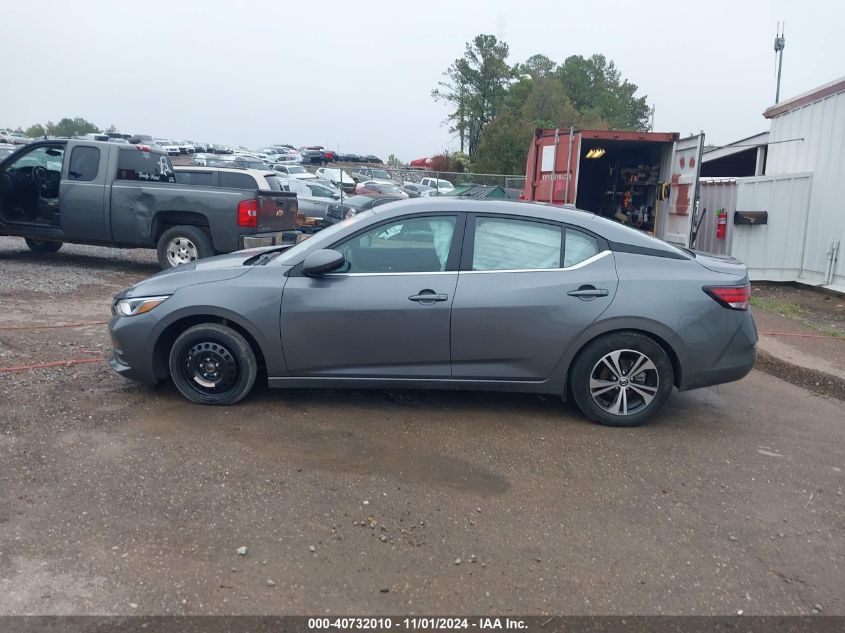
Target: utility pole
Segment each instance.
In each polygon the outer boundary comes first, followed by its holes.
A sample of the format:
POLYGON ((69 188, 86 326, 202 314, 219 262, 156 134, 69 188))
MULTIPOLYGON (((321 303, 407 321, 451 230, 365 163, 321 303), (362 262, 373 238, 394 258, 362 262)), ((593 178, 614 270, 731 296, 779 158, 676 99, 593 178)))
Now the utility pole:
POLYGON ((774 44, 774 49, 777 59, 777 79, 775 103, 776 105, 779 101, 781 78, 783 51, 785 47, 784 29, 785 23, 778 22, 774 44))

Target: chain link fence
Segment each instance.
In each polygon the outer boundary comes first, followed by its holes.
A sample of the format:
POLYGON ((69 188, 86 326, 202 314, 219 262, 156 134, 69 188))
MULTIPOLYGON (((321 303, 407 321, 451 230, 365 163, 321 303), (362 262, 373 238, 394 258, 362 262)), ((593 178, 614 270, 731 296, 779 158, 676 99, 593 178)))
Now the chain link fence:
POLYGON ((429 170, 407 168, 385 167, 385 171, 391 175, 391 179, 398 183, 408 183, 420 184, 424 178, 445 181, 460 190, 465 188, 468 192, 473 188, 494 188, 499 187, 510 193, 514 193, 513 197, 518 197, 524 189, 525 175, 490 174, 467 172, 445 172, 429 170))

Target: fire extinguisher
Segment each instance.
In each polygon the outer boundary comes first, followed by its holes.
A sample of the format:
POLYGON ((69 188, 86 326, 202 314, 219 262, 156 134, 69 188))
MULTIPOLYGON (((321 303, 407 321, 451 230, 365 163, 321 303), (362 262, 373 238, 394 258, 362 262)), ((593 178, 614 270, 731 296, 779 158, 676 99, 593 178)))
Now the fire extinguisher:
POLYGON ((716 236, 717 239, 725 239, 726 235, 727 221, 727 213, 724 208, 717 211, 716 236))

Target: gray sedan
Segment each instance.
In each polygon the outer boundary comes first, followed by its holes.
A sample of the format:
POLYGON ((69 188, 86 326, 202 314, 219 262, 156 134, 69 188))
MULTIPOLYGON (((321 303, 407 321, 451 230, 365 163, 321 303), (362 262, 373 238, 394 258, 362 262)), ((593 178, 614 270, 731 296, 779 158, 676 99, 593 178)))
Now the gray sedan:
POLYGON ((632 426, 644 422, 664 405, 673 388, 684 390, 736 380, 746 375, 754 365, 757 334, 748 305, 749 287, 745 266, 735 260, 690 253, 611 221, 578 210, 518 202, 424 198, 385 204, 335 225, 292 247, 248 250, 186 264, 147 279, 117 295, 113 308, 111 366, 120 374, 153 384, 171 378, 180 392, 194 403, 229 405, 247 396, 259 375, 273 387, 462 388, 545 393, 571 396, 586 416, 605 425, 632 426))

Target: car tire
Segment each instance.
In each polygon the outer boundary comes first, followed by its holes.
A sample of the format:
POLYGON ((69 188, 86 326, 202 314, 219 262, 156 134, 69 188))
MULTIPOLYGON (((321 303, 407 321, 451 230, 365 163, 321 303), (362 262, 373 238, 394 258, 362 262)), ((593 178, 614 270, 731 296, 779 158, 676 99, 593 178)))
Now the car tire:
POLYGON ((215 252, 210 238, 201 228, 189 225, 180 225, 165 230, 158 239, 157 246, 157 254, 160 267, 164 270, 170 269, 182 264, 189 263, 202 258, 213 256, 215 252))
POLYGON ((64 242, 44 240, 38 240, 27 238, 25 238, 25 242, 29 249, 38 253, 54 253, 60 250, 64 242))
POLYGON ((208 405, 230 405, 239 402, 250 392, 256 380, 258 369, 255 354, 246 339, 234 329, 214 323, 206 323, 191 327, 178 336, 170 350, 169 359, 170 374, 175 386, 184 397, 194 403, 208 405))
POLYGON ((570 370, 570 383, 572 395, 579 409, 590 419, 606 426, 631 427, 643 424, 663 407, 671 392, 674 381, 674 372, 671 360, 664 349, 650 337, 634 332, 616 332, 601 337, 589 343, 578 355, 570 370))

